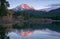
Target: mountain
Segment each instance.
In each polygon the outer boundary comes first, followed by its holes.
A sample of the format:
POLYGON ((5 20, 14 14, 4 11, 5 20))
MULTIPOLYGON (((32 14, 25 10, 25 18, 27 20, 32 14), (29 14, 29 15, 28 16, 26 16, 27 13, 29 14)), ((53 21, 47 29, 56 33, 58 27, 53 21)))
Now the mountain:
MULTIPOLYGON (((28 4, 22 4, 12 9, 15 11, 21 11, 32 10, 36 10, 34 7, 28 4)), ((51 4, 50 6, 49 4, 47 8, 44 8, 36 11, 46 11, 47 12, 55 9, 60 8, 60 4, 51 4)))
POLYGON ((60 20, 60 6, 59 8, 53 9, 47 12, 45 11, 37 10, 29 9, 23 8, 25 9, 21 8, 24 10, 22 10, 18 8, 18 11, 15 11, 15 14, 18 15, 22 15, 22 13, 24 17, 31 18, 31 17, 38 18, 47 18, 55 20, 60 20))
POLYGON ((32 5, 24 4, 22 4, 13 9, 13 10, 17 11, 16 10, 22 11, 23 10, 35 10, 34 7, 30 6, 32 5))

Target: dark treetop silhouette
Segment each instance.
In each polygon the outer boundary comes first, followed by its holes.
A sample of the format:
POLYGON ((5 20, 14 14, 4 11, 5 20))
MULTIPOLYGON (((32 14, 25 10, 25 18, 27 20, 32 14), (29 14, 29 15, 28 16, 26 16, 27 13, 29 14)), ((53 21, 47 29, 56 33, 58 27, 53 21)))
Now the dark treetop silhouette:
MULTIPOLYGON (((3 16, 7 16, 7 10, 8 12, 7 7, 9 7, 9 3, 5 0, 0 0, 0 19, 3 23, 3 16)), ((0 24, 0 32, 1 38, 0 39, 5 39, 5 35, 6 29, 3 25, 2 27, 3 24, 4 23, 0 24)))

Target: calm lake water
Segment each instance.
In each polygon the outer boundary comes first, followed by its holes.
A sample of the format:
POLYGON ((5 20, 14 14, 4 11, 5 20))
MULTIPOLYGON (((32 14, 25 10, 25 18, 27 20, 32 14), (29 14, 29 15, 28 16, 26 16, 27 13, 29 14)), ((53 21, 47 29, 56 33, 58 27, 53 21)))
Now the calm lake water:
POLYGON ((48 28, 46 29, 23 29, 17 30, 19 29, 14 29, 13 31, 9 32, 7 36, 9 36, 10 39, 60 39, 60 33, 55 31, 49 30, 48 28))

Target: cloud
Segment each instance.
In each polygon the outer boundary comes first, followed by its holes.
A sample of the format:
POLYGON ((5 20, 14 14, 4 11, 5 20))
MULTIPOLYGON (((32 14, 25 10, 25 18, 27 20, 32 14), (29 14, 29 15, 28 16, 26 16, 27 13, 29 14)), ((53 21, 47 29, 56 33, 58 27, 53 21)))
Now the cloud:
POLYGON ((59 6, 60 6, 60 2, 59 4, 52 4, 47 6, 52 6, 50 7, 54 6, 52 7, 59 6))
POLYGON ((60 4, 53 4, 50 6, 60 6, 60 4))

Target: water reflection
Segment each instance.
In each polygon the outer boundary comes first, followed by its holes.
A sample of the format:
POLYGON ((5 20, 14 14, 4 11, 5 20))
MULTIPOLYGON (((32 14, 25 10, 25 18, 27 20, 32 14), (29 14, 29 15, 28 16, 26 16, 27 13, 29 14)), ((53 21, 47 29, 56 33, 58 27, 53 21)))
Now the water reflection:
POLYGON ((23 36, 28 36, 32 34, 33 34, 34 31, 27 31, 23 32, 21 32, 19 33, 23 36))
POLYGON ((48 29, 47 29, 43 30, 45 29, 39 30, 34 29, 36 30, 28 30, 22 29, 24 30, 20 30, 9 32, 8 35, 10 38, 11 39, 60 39, 60 33, 53 31, 52 31, 48 29))

